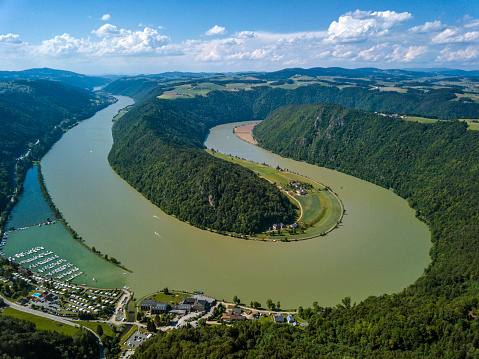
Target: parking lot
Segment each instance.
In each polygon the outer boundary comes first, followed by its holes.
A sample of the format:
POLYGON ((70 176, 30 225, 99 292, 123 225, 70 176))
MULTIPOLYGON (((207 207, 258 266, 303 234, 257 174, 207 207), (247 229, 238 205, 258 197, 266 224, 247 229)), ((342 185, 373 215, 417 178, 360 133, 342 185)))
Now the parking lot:
POLYGON ((139 331, 137 331, 129 337, 123 344, 124 345, 134 348, 138 347, 142 342, 150 338, 151 338, 152 334, 142 333, 139 331))

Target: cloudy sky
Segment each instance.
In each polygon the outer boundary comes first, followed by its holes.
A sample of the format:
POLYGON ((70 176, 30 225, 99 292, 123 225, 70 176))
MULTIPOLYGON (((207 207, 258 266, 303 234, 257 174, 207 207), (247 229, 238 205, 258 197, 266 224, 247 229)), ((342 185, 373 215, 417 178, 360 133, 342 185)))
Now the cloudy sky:
POLYGON ((416 0, 412 2, 401 0, 332 1, 318 0, 289 1, 213 0, 208 1, 152 0, 146 2, 98 0, 67 1, 49 0, 0 0, 0 70, 21 70, 34 67, 49 67, 91 74, 127 74, 156 73, 168 71, 193 71, 220 72, 253 70, 270 71, 291 67, 340 66, 350 68, 365 67, 396 68, 445 67, 471 70, 479 68, 479 0, 416 0))

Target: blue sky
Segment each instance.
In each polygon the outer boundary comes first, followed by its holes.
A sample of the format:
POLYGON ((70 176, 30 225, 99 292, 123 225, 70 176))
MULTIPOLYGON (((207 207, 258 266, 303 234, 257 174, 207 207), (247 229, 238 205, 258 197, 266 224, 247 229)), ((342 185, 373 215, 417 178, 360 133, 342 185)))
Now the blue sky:
POLYGON ((115 1, 0 0, 0 70, 20 70, 33 67, 50 67, 90 74, 124 74, 155 73, 167 71, 201 71, 216 72, 256 70, 271 71, 287 67, 341 66, 351 68, 372 66, 382 68, 447 67, 479 70, 479 0, 395 1, 300 1, 195 1, 162 1, 136 2, 119 0, 115 1))

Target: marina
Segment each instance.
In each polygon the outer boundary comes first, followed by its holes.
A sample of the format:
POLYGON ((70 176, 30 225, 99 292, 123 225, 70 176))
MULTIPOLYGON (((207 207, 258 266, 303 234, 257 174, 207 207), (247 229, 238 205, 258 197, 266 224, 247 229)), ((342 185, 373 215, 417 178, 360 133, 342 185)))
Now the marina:
POLYGON ((5 232, 1 234, 0 255, 20 265, 24 268, 31 271, 39 277, 66 282, 74 282, 87 285, 109 287, 122 287, 126 277, 121 269, 115 267, 90 251, 78 241, 74 239, 61 222, 55 220, 55 217, 44 197, 39 185, 37 168, 34 167, 28 171, 24 185, 24 191, 18 202, 12 211, 5 232))
POLYGON ((47 250, 36 255, 35 254, 40 251, 45 250, 44 246, 39 246, 30 249, 24 252, 17 253, 9 257, 8 260, 12 262, 16 262, 26 269, 26 264, 32 263, 28 267, 28 269, 32 270, 46 277, 49 277, 68 282, 83 274, 88 275, 82 271, 71 263, 57 255, 53 251, 47 250), (24 258, 26 259, 19 261, 16 260, 24 258))

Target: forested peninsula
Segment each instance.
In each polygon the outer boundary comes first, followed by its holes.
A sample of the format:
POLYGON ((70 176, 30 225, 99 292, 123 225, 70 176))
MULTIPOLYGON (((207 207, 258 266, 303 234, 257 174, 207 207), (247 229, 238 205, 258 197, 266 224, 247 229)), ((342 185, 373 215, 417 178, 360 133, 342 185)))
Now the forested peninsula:
POLYGON ((295 219, 295 208, 288 198, 273 185, 243 167, 215 158, 204 151, 203 143, 209 128, 227 122, 234 122, 252 118, 252 99, 249 93, 214 92, 206 97, 198 97, 193 99, 163 100, 153 97, 134 108, 120 119, 113 128, 114 144, 109 155, 110 164, 116 172, 154 204, 165 212, 202 229, 212 229, 222 232, 232 232, 252 235, 277 222, 289 223, 295 219))
POLYGON ((16 188, 20 189, 24 179, 27 169, 31 167, 32 161, 39 160, 61 136, 66 130, 80 121, 90 117, 97 111, 107 106, 109 100, 105 97, 101 97, 88 91, 55 82, 42 80, 34 81, 19 80, 0 82, 0 192, 0 210, 2 217, 0 228, 5 224, 8 207, 12 205, 11 198, 16 188), (18 159, 17 172, 13 171, 18 159))

